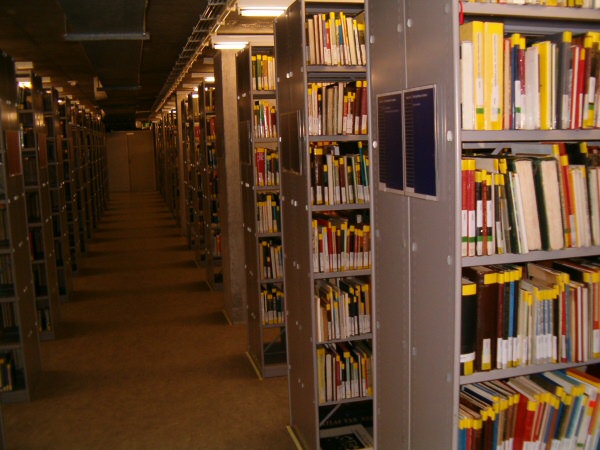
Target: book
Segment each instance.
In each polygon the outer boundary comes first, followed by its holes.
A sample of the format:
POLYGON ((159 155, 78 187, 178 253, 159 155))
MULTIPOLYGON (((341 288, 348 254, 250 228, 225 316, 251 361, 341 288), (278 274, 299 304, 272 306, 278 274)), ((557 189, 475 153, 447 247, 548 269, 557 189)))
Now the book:
POLYGON ((473 65, 472 86, 473 92, 472 96, 474 101, 475 119, 474 129, 483 131, 485 122, 484 91, 484 47, 483 43, 484 23, 480 21, 472 21, 460 25, 459 33, 460 37, 460 42, 472 42, 473 65))
POLYGON ((461 350, 460 357, 461 375, 471 375, 474 371, 474 365, 476 357, 476 329, 477 307, 477 285, 472 281, 463 277, 462 280, 461 323, 461 350))
POLYGON ((472 266, 463 269, 463 276, 476 284, 477 300, 476 325, 476 348, 475 371, 482 371, 491 370, 496 360, 497 340, 497 310, 498 292, 497 273, 494 269, 484 266, 472 266))
POLYGON ((499 22, 484 22, 483 31, 483 79, 484 85, 483 89, 484 93, 484 130, 501 130, 503 125, 502 105, 503 97, 503 44, 504 24, 499 22))
POLYGON ((507 161, 510 172, 518 175, 518 180, 516 188, 516 192, 517 198, 521 198, 522 206, 520 210, 523 216, 524 227, 526 235, 526 245, 528 250, 538 250, 542 248, 541 236, 537 203, 532 159, 527 157, 507 155, 507 161))
POLYGON ((557 115, 556 126, 557 129, 570 129, 570 102, 571 100, 569 79, 570 81, 571 59, 572 55, 571 51, 572 31, 564 31, 562 32, 548 36, 547 39, 556 44, 557 52, 557 58, 556 105, 556 117, 557 115))
POLYGON ((557 161, 553 156, 543 157, 539 156, 537 157, 532 157, 536 196, 542 244, 543 250, 555 250, 562 249, 564 245, 563 220, 561 208, 561 204, 560 183, 558 177, 559 170, 557 161))
POLYGON ((461 82, 461 104, 462 126, 462 130, 473 130, 475 126, 475 118, 474 83, 474 70, 473 66, 474 62, 473 57, 473 42, 469 41, 462 41, 460 45, 460 60, 461 82))

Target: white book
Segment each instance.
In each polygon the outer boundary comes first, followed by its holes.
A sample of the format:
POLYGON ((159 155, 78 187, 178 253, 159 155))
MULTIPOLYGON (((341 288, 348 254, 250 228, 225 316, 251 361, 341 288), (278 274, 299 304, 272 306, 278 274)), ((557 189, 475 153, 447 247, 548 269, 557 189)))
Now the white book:
POLYGON ((539 80, 539 53, 537 47, 531 46, 525 50, 525 93, 524 118, 524 129, 534 130, 540 128, 540 103, 539 80))

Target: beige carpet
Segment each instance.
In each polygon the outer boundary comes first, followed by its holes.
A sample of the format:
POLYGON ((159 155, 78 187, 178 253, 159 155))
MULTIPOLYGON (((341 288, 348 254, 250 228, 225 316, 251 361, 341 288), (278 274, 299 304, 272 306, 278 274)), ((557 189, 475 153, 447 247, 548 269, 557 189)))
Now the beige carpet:
POLYGON ((56 341, 42 343, 43 373, 32 402, 3 405, 7 448, 12 449, 242 449, 296 449, 285 428, 289 421, 286 378, 259 381, 246 357, 247 335, 245 325, 228 325, 222 313, 222 294, 207 291, 203 271, 194 264, 192 251, 188 249, 163 201, 157 193, 145 194, 111 194, 110 210, 104 213, 75 279, 71 302, 61 305, 62 323, 56 341))

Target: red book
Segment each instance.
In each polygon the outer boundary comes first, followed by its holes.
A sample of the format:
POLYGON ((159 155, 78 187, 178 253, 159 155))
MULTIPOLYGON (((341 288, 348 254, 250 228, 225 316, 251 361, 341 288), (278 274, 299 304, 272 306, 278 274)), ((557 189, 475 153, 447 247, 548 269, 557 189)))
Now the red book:
POLYGON ((266 186, 266 149, 258 147, 255 151, 256 176, 256 182, 257 186, 266 186))

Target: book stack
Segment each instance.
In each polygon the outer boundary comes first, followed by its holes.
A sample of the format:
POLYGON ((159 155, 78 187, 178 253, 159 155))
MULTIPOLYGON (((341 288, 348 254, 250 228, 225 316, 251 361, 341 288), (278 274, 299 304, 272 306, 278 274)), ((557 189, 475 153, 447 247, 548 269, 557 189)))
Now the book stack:
POLYGON ((252 84, 253 90, 259 91, 268 90, 275 90, 276 82, 275 59, 273 56, 264 54, 258 54, 251 57, 252 63, 252 84))
POLYGON ((461 54, 461 88, 462 126, 464 130, 508 130, 518 129, 531 130, 574 129, 597 128, 600 124, 600 88, 596 82, 600 74, 600 32, 590 32, 578 34, 568 31, 542 37, 527 37, 517 33, 504 37, 503 23, 472 21, 460 26, 461 54))
POLYGON ((263 147, 255 147, 256 186, 262 187, 267 186, 279 186, 279 154, 277 150, 263 147))
POLYGON ((307 63, 311 65, 366 65, 366 49, 364 12, 352 18, 347 16, 342 12, 331 12, 327 14, 316 14, 306 20, 307 63))
POLYGON ((277 233, 281 231, 281 223, 280 204, 279 193, 257 193, 257 229, 258 233, 277 233))
POLYGON ((262 314, 262 325, 280 325, 285 323, 285 313, 284 292, 278 287, 274 285, 262 285, 260 296, 260 303, 262 314))
POLYGON ((369 282, 355 277, 340 279, 318 280, 315 285, 315 297, 317 316, 317 336, 319 342, 341 339, 347 339, 351 337, 371 333, 371 302, 369 282))
POLYGON ((365 216, 359 212, 331 213, 315 214, 312 221, 313 237, 313 266, 315 272, 325 273, 367 269, 371 268, 370 225, 364 222, 365 216))
POLYGON ((261 278, 265 280, 272 279, 279 279, 283 278, 283 259, 281 242, 275 239, 265 239, 260 241, 259 256, 259 269, 261 272, 261 278))
MULTIPOLYGON (((17 372, 14 359, 17 354, 11 351, 0 353, 0 392, 9 392, 14 390, 17 377, 17 372)), ((14 335, 14 338, 18 340, 18 330, 15 326, 8 334, 5 329, 2 338, 8 340, 9 340, 10 335, 14 335)))
POLYGON ((265 101, 259 101, 255 101, 253 110, 254 112, 254 138, 277 138, 276 107, 265 101))
POLYGON ((544 372, 526 377, 522 376, 504 380, 499 380, 462 385, 459 396, 459 440, 458 449, 469 450, 480 450, 488 448, 511 448, 516 449, 545 448, 582 448, 597 449, 600 438, 600 402, 598 396, 600 385, 600 379, 581 369, 570 369, 565 371, 544 372))
POLYGON ((368 133, 368 89, 366 80, 348 82, 322 83, 309 83, 308 88, 308 116, 309 124, 308 135, 363 135, 368 133))
POLYGON ((372 350, 367 340, 326 344, 318 346, 317 351, 318 391, 320 405, 329 402, 349 399, 371 397, 373 389, 373 371, 372 350))
POLYGON ((212 141, 216 140, 216 117, 212 116, 214 117, 208 117, 206 120, 206 139, 210 141, 212 141))
POLYGON ((600 151, 598 147, 583 142, 574 144, 568 143, 533 145, 518 149, 507 150, 497 155, 476 155, 462 157, 462 256, 476 256, 509 253, 527 253, 534 250, 557 250, 565 248, 577 248, 600 244, 600 213, 599 209, 600 189, 599 177, 600 151))
POLYGON ((461 322, 461 366, 464 376, 474 372, 550 363, 583 363, 600 356, 600 259, 569 259, 519 265, 509 264, 486 266, 475 266, 463 268, 463 288, 461 322))
POLYGON ((310 144, 311 186, 312 204, 319 205, 359 204, 370 202, 370 196, 368 172, 369 160, 363 149, 363 142, 341 144, 321 142, 310 144))

